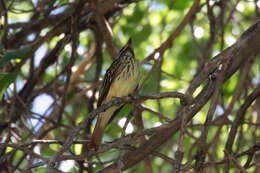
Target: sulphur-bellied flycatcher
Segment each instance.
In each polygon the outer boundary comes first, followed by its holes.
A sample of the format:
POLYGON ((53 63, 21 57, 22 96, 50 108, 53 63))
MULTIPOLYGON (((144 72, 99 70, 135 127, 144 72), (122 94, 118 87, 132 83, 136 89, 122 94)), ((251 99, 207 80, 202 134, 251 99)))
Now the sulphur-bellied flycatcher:
MULTIPOLYGON (((107 103, 113 99, 113 97, 121 97, 126 96, 132 93, 137 87, 139 80, 140 73, 139 68, 138 62, 136 61, 133 49, 131 45, 131 37, 126 45, 120 50, 117 58, 113 62, 106 72, 102 85, 98 101, 98 106, 100 106, 107 103)), ((123 106, 121 105, 117 106, 113 106, 109 108, 104 112, 98 115, 97 122, 95 126, 94 131, 92 135, 91 142, 90 146, 96 150, 97 150, 101 143, 104 132, 106 126, 113 118, 118 111, 123 106)))

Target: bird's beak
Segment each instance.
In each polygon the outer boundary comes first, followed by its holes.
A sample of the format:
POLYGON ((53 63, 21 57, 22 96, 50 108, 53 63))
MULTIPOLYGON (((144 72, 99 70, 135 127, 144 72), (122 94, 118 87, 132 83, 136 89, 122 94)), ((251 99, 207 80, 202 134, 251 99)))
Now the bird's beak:
POLYGON ((127 43, 128 45, 132 45, 132 38, 130 37, 127 43))
POLYGON ((129 39, 125 46, 124 45, 125 49, 125 50, 130 49, 131 51, 132 52, 133 52, 132 43, 132 38, 129 38, 129 39))
POLYGON ((119 54, 122 54, 123 52, 130 51, 133 55, 134 57, 134 51, 132 47, 132 39, 130 38, 124 47, 123 46, 119 52, 119 54))

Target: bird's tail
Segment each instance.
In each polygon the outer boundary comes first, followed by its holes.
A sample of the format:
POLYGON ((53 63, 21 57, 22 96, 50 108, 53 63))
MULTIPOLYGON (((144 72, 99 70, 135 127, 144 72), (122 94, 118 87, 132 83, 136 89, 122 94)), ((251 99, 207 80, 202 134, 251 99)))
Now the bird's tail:
POLYGON ((98 150, 99 147, 101 143, 104 133, 105 126, 102 126, 101 119, 98 117, 97 123, 94 129, 91 139, 90 147, 96 149, 94 150, 98 150))
POLYGON ((107 124, 113 115, 113 114, 119 106, 114 106, 103 112, 98 116, 96 125, 95 126, 92 136, 90 146, 90 148, 95 148, 93 149, 98 150, 99 147, 102 141, 102 140, 104 133, 105 128, 107 124))

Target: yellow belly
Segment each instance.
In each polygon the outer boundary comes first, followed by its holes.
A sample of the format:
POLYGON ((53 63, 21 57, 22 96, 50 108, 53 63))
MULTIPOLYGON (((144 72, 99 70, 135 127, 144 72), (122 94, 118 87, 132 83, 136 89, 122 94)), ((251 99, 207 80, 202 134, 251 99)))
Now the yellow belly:
MULTIPOLYGON (((113 97, 122 97, 127 96, 133 92, 137 86, 138 85, 139 77, 139 71, 133 74, 135 75, 130 75, 130 77, 126 78, 120 77, 122 78, 114 80, 110 87, 109 91, 106 98, 105 99, 102 103, 103 104, 107 103, 113 99, 113 97)), ((101 122, 102 126, 105 126, 107 124, 116 109, 117 110, 120 106, 120 105, 118 106, 113 106, 104 112, 100 114, 100 116, 102 120, 101 122)), ((138 68, 137 70, 139 70, 138 68)))

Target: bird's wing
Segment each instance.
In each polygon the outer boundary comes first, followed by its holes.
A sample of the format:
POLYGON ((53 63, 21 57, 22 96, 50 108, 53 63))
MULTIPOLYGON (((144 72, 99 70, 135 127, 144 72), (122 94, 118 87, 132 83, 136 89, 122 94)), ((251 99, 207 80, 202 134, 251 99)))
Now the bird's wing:
POLYGON ((100 92, 99 98, 98 101, 98 106, 101 106, 102 103, 106 97, 109 91, 110 87, 116 76, 122 69, 121 67, 120 69, 120 58, 117 58, 117 59, 113 61, 113 62, 107 71, 106 71, 100 92))
POLYGON ((131 38, 130 38, 125 46, 120 49, 119 54, 117 59, 113 61, 113 62, 109 68, 106 72, 102 85, 100 92, 100 93, 98 101, 98 106, 101 106, 102 103, 106 97, 109 91, 111 85, 116 76, 120 73, 123 69, 122 65, 120 65, 121 58, 122 56, 126 56, 125 53, 129 50, 134 57, 134 53, 133 50, 131 46, 131 38))

